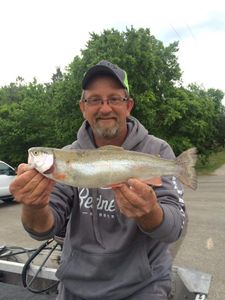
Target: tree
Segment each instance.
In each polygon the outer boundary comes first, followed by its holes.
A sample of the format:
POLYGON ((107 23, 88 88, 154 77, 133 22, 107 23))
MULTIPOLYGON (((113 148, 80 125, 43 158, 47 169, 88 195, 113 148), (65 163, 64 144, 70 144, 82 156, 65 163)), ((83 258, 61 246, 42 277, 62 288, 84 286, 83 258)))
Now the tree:
POLYGON ((51 119, 51 115, 54 115, 54 107, 48 100, 44 86, 38 84, 34 81, 33 83, 23 86, 23 99, 16 99, 19 101, 14 101, 0 106, 0 155, 1 159, 6 161, 15 166, 19 163, 27 160, 27 149, 33 146, 43 146, 52 145, 54 140, 55 132, 54 119, 51 119))
POLYGON ((196 84, 192 84, 187 88, 182 87, 181 72, 177 58, 178 42, 165 46, 152 35, 149 29, 141 28, 137 30, 132 27, 123 32, 114 29, 104 30, 102 34, 91 33, 85 49, 81 50, 81 56, 76 56, 63 73, 58 66, 52 77, 52 82, 47 84, 38 84, 36 80, 28 84, 19 76, 14 84, 0 88, 0 157, 14 165, 26 159, 28 148, 32 146, 40 146, 61 147, 72 142, 76 137, 77 131, 83 121, 79 106, 82 79, 87 69, 101 60, 106 59, 124 68, 128 74, 131 95, 135 101, 133 115, 139 119, 151 133, 166 140, 170 143, 177 154, 190 147, 195 146, 201 155, 206 156, 210 151, 214 151, 225 144, 225 109, 221 102, 224 96, 223 91, 212 89, 206 90, 196 84))
POLYGON ((56 73, 53 74, 51 78, 53 82, 58 81, 63 79, 63 74, 60 68, 61 67, 57 67, 56 69, 56 73))
MULTIPOLYGON (((86 48, 81 51, 82 57, 75 57, 73 62, 68 66, 68 76, 76 85, 75 94, 78 90, 78 98, 81 92, 80 86, 84 74, 87 69, 101 60, 106 59, 120 66, 126 70, 129 76, 129 84, 131 92, 131 96, 135 99, 135 107, 133 115, 141 120, 148 129, 153 133, 157 134, 158 132, 162 133, 162 129, 158 127, 158 115, 165 99, 176 92, 175 83, 180 84, 181 72, 176 56, 178 49, 178 44, 174 43, 166 47, 151 34, 149 29, 142 28, 137 30, 132 27, 124 32, 120 32, 114 29, 108 30, 104 30, 102 34, 91 33, 86 48)), ((72 97, 68 101, 68 106, 64 107, 64 112, 66 109, 66 115, 70 116, 74 101, 72 97)))
POLYGON ((222 99, 223 100, 225 95, 223 91, 216 89, 212 89, 212 88, 207 90, 207 95, 211 98, 215 105, 216 113, 217 111, 215 122, 215 124, 217 131, 215 134, 216 144, 217 142, 218 147, 223 146, 221 147, 225 147, 225 108, 222 103, 222 99))

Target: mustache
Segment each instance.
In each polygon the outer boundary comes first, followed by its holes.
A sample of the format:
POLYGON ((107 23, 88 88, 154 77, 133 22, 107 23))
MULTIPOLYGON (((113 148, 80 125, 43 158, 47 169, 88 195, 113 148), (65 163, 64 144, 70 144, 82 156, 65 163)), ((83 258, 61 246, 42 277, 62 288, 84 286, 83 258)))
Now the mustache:
POLYGON ((101 113, 97 113, 95 116, 96 119, 103 119, 112 118, 116 118, 117 120, 117 115, 116 115, 113 113, 109 113, 105 114, 101 113))

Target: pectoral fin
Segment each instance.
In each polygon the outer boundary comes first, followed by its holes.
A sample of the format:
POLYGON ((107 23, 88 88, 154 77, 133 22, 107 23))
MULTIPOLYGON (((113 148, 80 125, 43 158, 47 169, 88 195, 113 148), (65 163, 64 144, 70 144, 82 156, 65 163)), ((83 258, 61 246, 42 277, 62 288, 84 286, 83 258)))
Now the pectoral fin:
POLYGON ((108 189, 117 188, 123 186, 121 185, 125 183, 114 183, 116 184, 111 184, 103 187, 100 189, 108 189))
POLYGON ((154 177, 150 178, 142 181, 145 183, 149 185, 156 186, 162 186, 162 182, 161 177, 154 177))

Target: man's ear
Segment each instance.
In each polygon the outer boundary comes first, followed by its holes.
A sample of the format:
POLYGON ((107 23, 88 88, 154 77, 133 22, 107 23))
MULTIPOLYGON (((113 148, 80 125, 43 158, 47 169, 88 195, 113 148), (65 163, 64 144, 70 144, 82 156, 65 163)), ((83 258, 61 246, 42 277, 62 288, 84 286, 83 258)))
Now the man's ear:
POLYGON ((82 112, 84 119, 85 117, 85 107, 84 102, 80 100, 79 104, 81 112, 82 112))
POLYGON ((79 102, 80 109, 82 113, 85 109, 84 103, 81 99, 79 102))
POLYGON ((130 97, 127 101, 127 116, 130 116, 130 114, 134 106, 134 100, 131 98, 130 97))

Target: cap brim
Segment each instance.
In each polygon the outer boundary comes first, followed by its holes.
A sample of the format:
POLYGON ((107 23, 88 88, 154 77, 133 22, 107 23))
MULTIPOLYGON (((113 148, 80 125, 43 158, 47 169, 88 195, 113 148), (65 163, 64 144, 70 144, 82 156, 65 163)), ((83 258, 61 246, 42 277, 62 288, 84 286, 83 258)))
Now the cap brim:
POLYGON ((82 83, 82 88, 85 89, 89 83, 95 76, 100 75, 111 75, 118 80, 123 87, 124 87, 124 85, 118 77, 111 69, 106 66, 102 65, 96 65, 87 71, 84 76, 82 83))

